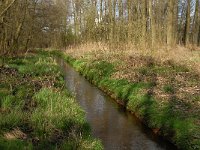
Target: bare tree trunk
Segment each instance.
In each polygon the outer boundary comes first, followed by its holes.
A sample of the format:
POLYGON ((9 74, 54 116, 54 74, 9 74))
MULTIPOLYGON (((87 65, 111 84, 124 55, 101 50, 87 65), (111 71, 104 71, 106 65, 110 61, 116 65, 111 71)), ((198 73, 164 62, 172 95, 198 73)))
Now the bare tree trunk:
POLYGON ((147 0, 143 0, 142 3, 141 7, 142 5, 142 45, 144 45, 145 47, 146 42, 146 38, 147 24, 147 0))
POLYGON ((154 47, 155 46, 156 38, 155 27, 155 23, 153 11, 153 5, 152 0, 149 0, 149 12, 150 20, 151 24, 150 22, 151 32, 151 46, 154 47))
POLYGON ((198 46, 200 46, 200 25, 199 25, 198 38, 198 46))
POLYGON ((128 19, 128 32, 127 30, 128 34, 127 33, 128 36, 127 38, 128 42, 131 42, 131 36, 132 30, 131 32, 132 28, 132 19, 131 6, 131 0, 127 0, 127 5, 128 19))
POLYGON ((27 0, 23 3, 25 3, 23 9, 24 10, 23 14, 24 12, 23 17, 21 21, 22 22, 18 22, 17 25, 16 31, 14 36, 12 48, 11 47, 12 53, 16 50, 18 50, 19 46, 19 42, 18 44, 19 41, 19 38, 22 31, 22 28, 26 18, 27 9, 28 3, 27 5, 27 0))
POLYGON ((179 12, 178 7, 179 9, 178 5, 179 1, 177 0, 175 0, 174 3, 174 7, 173 22, 173 31, 174 33, 173 38, 174 40, 173 45, 176 45, 178 41, 178 16, 179 12))
POLYGON ((200 21, 200 17, 199 14, 200 16, 199 2, 200 4, 199 0, 196 0, 195 15, 194 13, 193 27, 192 31, 193 37, 193 44, 197 45, 198 43, 198 37, 199 31, 200 21))
POLYGON ((113 37, 113 15, 112 6, 112 2, 109 0, 108 1, 108 6, 109 14, 108 12, 109 24, 109 42, 112 43, 113 37))
POLYGON ((166 15, 168 15, 167 19, 168 17, 167 22, 167 44, 168 46, 172 46, 173 40, 174 42, 173 35, 173 15, 174 17, 173 10, 174 12, 173 5, 173 1, 175 0, 169 0, 168 3, 168 14, 166 15))
POLYGON ((185 37, 184 35, 185 39, 184 44, 187 46, 189 44, 190 40, 190 19, 191 21, 190 16, 190 10, 191 12, 190 6, 191 8, 190 4, 190 0, 187 0, 187 9, 186 18, 185 33, 185 37))

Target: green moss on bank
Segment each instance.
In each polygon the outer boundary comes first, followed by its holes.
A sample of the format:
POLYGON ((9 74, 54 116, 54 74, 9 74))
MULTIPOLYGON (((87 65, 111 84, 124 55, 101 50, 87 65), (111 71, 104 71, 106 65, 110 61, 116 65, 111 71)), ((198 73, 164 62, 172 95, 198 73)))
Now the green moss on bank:
POLYGON ((59 67, 53 58, 48 54, 39 51, 38 54, 30 54, 25 57, 10 58, 6 58, 4 66, 0 68, 0 149, 98 149, 102 149, 101 143, 90 136, 90 128, 85 119, 85 113, 76 102, 74 98, 66 89, 64 83, 64 79, 59 67))
MULTIPOLYGON (((135 74, 139 77, 138 78, 137 82, 131 82, 125 79, 116 79, 111 76, 116 73, 116 66, 104 60, 95 60, 79 59, 77 60, 58 51, 51 51, 50 53, 57 56, 62 58, 71 65, 91 82, 93 83, 113 97, 121 104, 125 106, 129 110, 134 113, 150 127, 153 128, 158 129, 159 133, 167 138, 175 144, 178 148, 185 149, 200 149, 200 132, 199 123, 200 117, 198 111, 192 112, 186 111, 191 107, 189 102, 185 102, 180 99, 176 96, 176 85, 183 84, 179 79, 175 80, 174 76, 184 73, 185 75, 183 77, 188 85, 193 85, 197 83, 199 78, 191 74, 186 73, 189 71, 186 67, 172 64, 165 65, 161 65, 150 63, 151 65, 142 66, 134 70, 135 74), (154 93, 157 89, 157 83, 156 79, 161 77, 168 78, 168 82, 159 89, 166 95, 170 98, 166 101, 161 101, 154 93)), ((188 95, 192 98, 196 95, 190 96, 193 94, 186 94, 188 99, 188 95)), ((195 101, 199 101, 198 97, 196 99, 195 101)))

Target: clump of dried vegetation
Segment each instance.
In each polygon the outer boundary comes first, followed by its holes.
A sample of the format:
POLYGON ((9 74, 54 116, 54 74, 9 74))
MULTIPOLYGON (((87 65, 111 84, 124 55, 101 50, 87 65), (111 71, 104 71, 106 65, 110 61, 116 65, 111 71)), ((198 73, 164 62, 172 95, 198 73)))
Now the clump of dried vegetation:
POLYGON ((103 57, 108 59, 109 61, 110 56, 112 57, 111 62, 113 58, 114 59, 119 59, 111 56, 123 56, 122 60, 126 60, 130 57, 139 56, 149 56, 153 58, 157 61, 164 62, 169 61, 173 61, 173 62, 178 64, 187 66, 189 69, 194 70, 199 73, 200 73, 200 49, 199 47, 189 46, 187 48, 182 46, 178 46, 171 48, 170 48, 159 46, 159 50, 158 48, 154 49, 150 48, 151 49, 145 48, 140 48, 142 47, 137 48, 135 45, 131 44, 121 44, 113 46, 108 46, 110 45, 103 43, 99 42, 97 43, 87 43, 75 46, 71 46, 67 48, 66 53, 76 58, 85 57, 85 56, 93 58, 103 57))

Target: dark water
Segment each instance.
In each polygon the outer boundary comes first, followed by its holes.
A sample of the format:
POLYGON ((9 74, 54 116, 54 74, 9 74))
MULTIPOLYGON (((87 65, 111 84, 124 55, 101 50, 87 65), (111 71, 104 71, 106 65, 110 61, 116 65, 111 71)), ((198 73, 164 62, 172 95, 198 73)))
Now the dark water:
POLYGON ((68 89, 76 95, 76 98, 79 103, 86 112, 87 120, 92 128, 92 133, 94 137, 99 138, 102 142, 106 150, 170 150, 177 149, 173 145, 162 139, 153 134, 151 130, 142 125, 140 121, 135 117, 116 104, 113 100, 96 87, 92 85, 83 77, 77 72, 67 64, 66 65, 63 61, 59 61, 59 63, 63 69, 65 74, 66 85, 68 89))

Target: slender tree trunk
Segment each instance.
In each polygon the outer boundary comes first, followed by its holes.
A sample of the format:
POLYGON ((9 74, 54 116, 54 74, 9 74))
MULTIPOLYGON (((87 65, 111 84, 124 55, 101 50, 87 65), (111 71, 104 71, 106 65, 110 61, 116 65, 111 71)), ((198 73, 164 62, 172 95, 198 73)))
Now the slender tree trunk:
POLYGON ((153 5, 152 0, 149 0, 149 14, 150 18, 151 22, 150 20, 151 24, 150 22, 151 32, 151 46, 154 47, 155 45, 156 38, 155 27, 155 23, 153 11, 153 5))
POLYGON ((178 5, 179 1, 177 0, 175 0, 174 3, 174 7, 173 22, 173 32, 174 32, 173 36, 174 42, 173 40, 173 45, 176 45, 178 41, 178 17, 179 9, 178 5))
POLYGON ((147 24, 147 0, 143 0, 142 3, 141 7, 142 5, 142 45, 144 45, 145 47, 146 42, 146 38, 147 24))
POLYGON ((173 37, 173 15, 174 17, 173 10, 174 12, 173 5, 173 1, 175 0, 169 0, 168 3, 168 12, 167 16, 168 14, 167 21, 167 44, 168 46, 172 46, 173 40, 174 40, 173 37))
POLYGON ((187 46, 189 44, 190 40, 190 19, 191 21, 190 16, 191 7, 190 9, 191 6, 190 5, 190 0, 187 0, 187 9, 186 18, 185 33, 185 37, 184 35, 185 39, 184 44, 187 46))
POLYGON ((200 25, 199 25, 198 38, 198 46, 200 46, 200 25))
POLYGON ((131 0, 127 0, 127 5, 128 19, 128 32, 127 30, 128 34, 128 37, 127 38, 128 42, 131 42, 131 36, 132 30, 131 32, 132 28, 132 19, 130 18, 132 18, 131 14, 132 16, 131 9, 131 0))
POLYGON ((100 13, 99 22, 102 20, 103 16, 103 0, 101 0, 100 3, 100 13))
POLYGON ((19 46, 19 42, 18 44, 20 36, 20 35, 22 31, 22 28, 26 18, 27 8, 28 5, 27 0, 23 3, 25 3, 23 8, 24 12, 23 13, 23 17, 21 21, 17 23, 17 26, 13 41, 13 44, 11 50, 12 48, 12 53, 16 50, 18 50, 19 46))
POLYGON ((200 13, 199 4, 199 0, 196 0, 195 15, 194 13, 193 27, 192 31, 193 37, 193 44, 197 45, 198 43, 198 36, 199 32, 200 20, 200 15, 199 17, 200 13))
POLYGON ((109 0, 108 1, 108 6, 109 14, 108 12, 109 24, 109 42, 112 43, 113 39, 113 15, 112 2, 109 0))

